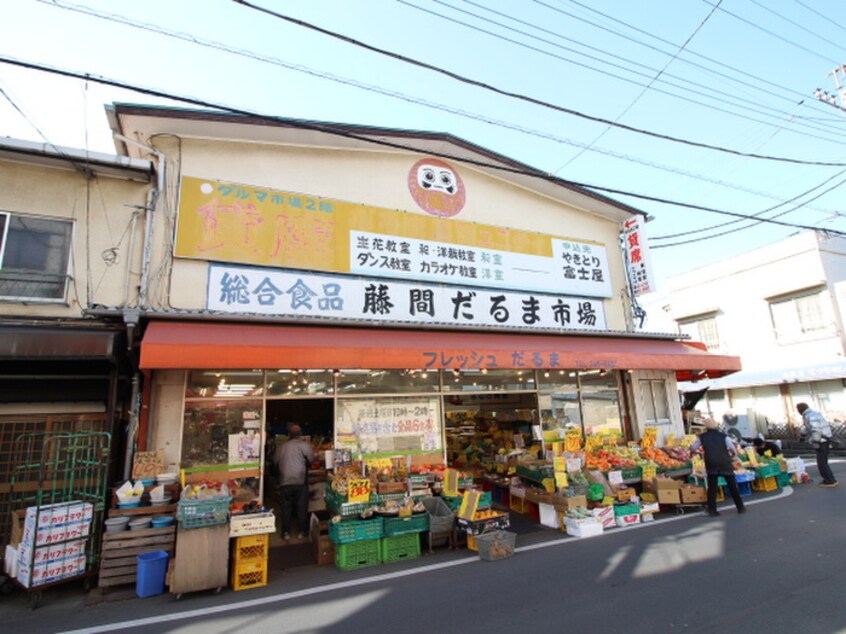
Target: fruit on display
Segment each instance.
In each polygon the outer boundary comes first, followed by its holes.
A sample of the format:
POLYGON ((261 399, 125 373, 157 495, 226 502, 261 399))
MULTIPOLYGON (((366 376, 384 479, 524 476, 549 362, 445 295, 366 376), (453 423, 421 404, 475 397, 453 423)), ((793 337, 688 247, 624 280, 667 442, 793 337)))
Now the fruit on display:
POLYGON ((640 456, 645 459, 653 461, 658 467, 666 469, 679 469, 685 467, 685 462, 671 457, 664 450, 655 448, 641 449, 640 456))
POLYGON ((620 469, 633 468, 637 466, 634 454, 629 448, 617 447, 610 449, 602 449, 587 453, 585 457, 585 468, 592 470, 599 470, 605 472, 620 469))

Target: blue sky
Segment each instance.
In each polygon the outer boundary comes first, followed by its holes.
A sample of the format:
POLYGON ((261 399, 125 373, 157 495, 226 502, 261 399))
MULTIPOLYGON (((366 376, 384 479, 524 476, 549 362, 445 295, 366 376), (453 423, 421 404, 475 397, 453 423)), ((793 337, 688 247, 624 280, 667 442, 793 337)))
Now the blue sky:
MULTIPOLYGON (((816 100, 815 88, 837 92, 832 70, 846 62, 841 3, 831 0, 610 0, 600 3, 587 0, 304 0, 293 2, 254 0, 257 5, 487 84, 588 115, 668 136, 738 152, 844 165, 828 166, 759 159, 655 138, 496 94, 354 46, 228 0, 78 1, 16 0, 14 11, 6 11, 0 29, 0 56, 103 77, 271 115, 449 133, 572 181, 751 215, 781 204, 767 216, 791 209, 778 220, 845 232, 846 158, 842 142, 846 113, 816 100)), ((156 103, 150 97, 0 63, 0 135, 110 152, 114 151, 102 105, 114 101, 156 103)), ((733 218, 609 193, 655 217, 647 226, 659 291, 666 290, 666 277, 788 237, 796 228, 743 222, 709 230, 733 218)))

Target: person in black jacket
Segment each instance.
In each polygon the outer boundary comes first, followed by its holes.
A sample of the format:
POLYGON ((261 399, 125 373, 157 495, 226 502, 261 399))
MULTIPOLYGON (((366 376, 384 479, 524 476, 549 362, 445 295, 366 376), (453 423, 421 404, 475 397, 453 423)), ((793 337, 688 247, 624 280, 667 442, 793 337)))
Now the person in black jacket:
POLYGON ((764 456, 768 450, 771 456, 775 457, 783 453, 776 443, 765 440, 759 437, 753 439, 753 444, 757 452, 760 456, 764 456))
POLYGON ((736 450, 730 437, 718 429, 718 425, 716 421, 709 419, 705 423, 706 429, 691 446, 692 450, 702 449, 707 473, 707 515, 712 516, 719 516, 716 506, 716 497, 719 477, 724 477, 734 502, 738 513, 745 513, 745 508, 735 479, 733 462, 736 450))

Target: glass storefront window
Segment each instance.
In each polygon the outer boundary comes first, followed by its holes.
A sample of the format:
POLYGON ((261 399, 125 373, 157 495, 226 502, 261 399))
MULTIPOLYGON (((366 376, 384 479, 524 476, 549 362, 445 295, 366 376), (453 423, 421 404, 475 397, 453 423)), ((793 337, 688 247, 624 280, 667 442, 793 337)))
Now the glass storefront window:
POLYGON ((618 383, 617 373, 603 370, 593 370, 579 373, 585 435, 612 432, 623 433, 622 420, 620 413, 618 383))
POLYGON ((244 461, 237 456, 238 446, 231 444, 230 437, 251 430, 260 430, 263 408, 262 399, 246 399, 244 400, 190 401, 186 403, 184 419, 181 464, 183 468, 212 465, 224 465, 244 461), (234 450, 237 455, 231 455, 234 450))
POLYGON ((204 397, 213 398, 241 397, 250 396, 259 396, 263 394, 264 372, 260 370, 245 370, 227 371, 199 370, 189 372, 186 388, 186 398, 204 397))
POLYGON ((334 393, 334 372, 330 370, 279 370, 267 372, 266 394, 270 397, 276 396, 285 397, 309 396, 322 395, 330 395, 334 393))
POLYGON ((581 430, 581 412, 579 402, 579 394, 576 371, 572 370, 550 370, 538 372, 539 388, 539 400, 542 426, 545 440, 553 440, 563 438, 567 429, 574 428, 581 430))
POLYGON ((534 390, 536 386, 534 370, 493 369, 489 370, 465 369, 461 370, 443 370, 443 392, 481 392, 504 391, 517 391, 534 390))
POLYGON ((434 393, 439 391, 439 378, 437 370, 354 370, 348 369, 339 371, 337 378, 337 391, 338 395, 367 393, 372 394, 417 393, 434 393))

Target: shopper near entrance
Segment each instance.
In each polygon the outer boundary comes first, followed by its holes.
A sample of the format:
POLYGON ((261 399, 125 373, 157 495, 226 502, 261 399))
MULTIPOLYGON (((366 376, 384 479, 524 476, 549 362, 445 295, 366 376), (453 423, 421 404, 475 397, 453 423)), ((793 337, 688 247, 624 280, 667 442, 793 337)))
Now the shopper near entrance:
POLYGON ((830 440, 833 434, 830 425, 824 416, 819 412, 810 408, 806 403, 802 402, 796 405, 797 410, 803 418, 804 428, 803 436, 807 436, 808 440, 815 449, 818 469, 822 481, 818 486, 830 488, 838 486, 838 484, 828 463, 830 440))
POLYGON ((753 439, 753 444, 758 454, 763 456, 769 451, 771 457, 775 457, 783 453, 775 442, 769 441, 759 437, 753 439))
POLYGON ((707 514, 712 517, 720 515, 716 507, 716 500, 719 477, 724 478, 736 507, 738 513, 744 513, 745 509, 734 474, 734 461, 736 454, 736 449, 730 437, 718 429, 718 423, 712 419, 707 419, 705 423, 706 429, 691 446, 691 450, 695 451, 701 449, 704 455, 707 477, 707 514))
POLYGON ((296 514, 299 531, 298 539, 304 539, 308 526, 308 520, 307 516, 309 495, 308 480, 308 467, 314 460, 314 454, 310 445, 301 439, 302 431, 299 425, 294 424, 289 427, 289 439, 277 447, 276 457, 281 495, 282 532, 284 540, 289 540, 292 527, 292 515, 296 514))

